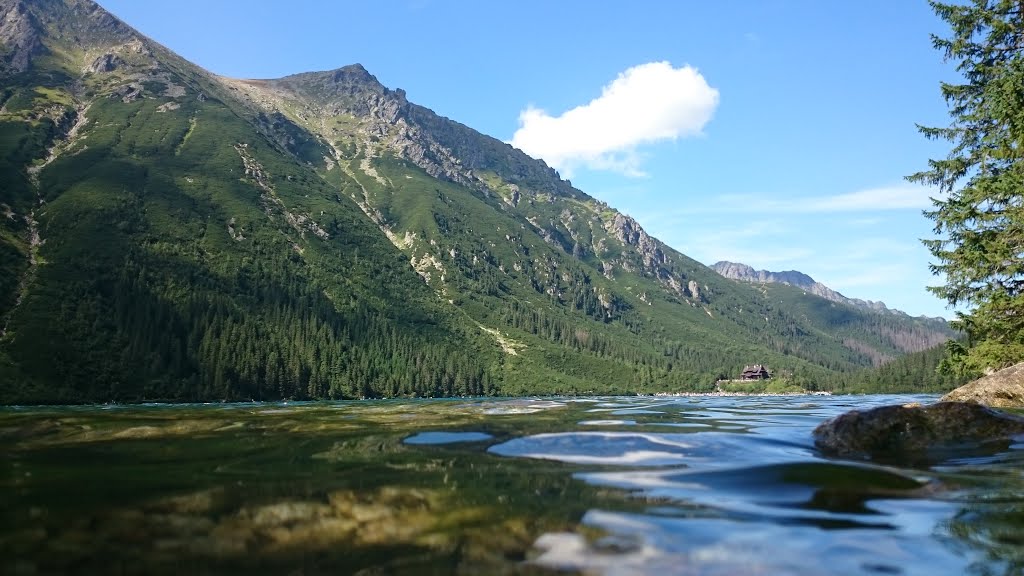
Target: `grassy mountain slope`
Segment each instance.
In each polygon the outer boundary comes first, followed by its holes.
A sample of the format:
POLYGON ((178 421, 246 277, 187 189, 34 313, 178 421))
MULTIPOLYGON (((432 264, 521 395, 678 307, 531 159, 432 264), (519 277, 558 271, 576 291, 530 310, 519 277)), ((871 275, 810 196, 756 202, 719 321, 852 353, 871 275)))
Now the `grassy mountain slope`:
POLYGON ((540 161, 407 101, 403 92, 386 89, 359 65, 273 80, 232 80, 211 75, 128 28, 88 0, 0 0, 0 179, 0 339, 0 395, 4 401, 198 400, 506 393, 615 393, 708 389, 745 363, 760 362, 816 380, 867 366, 895 349, 869 321, 845 329, 810 307, 728 280, 647 235, 635 221, 576 189, 540 161))
POLYGON ((943 319, 922 317, 911 317, 904 314, 895 314, 887 310, 879 312, 867 309, 861 306, 839 303, 808 293, 799 287, 776 283, 763 285, 759 288, 765 298, 776 302, 781 306, 808 321, 817 328, 839 338, 845 346, 869 357, 873 366, 881 366, 903 355, 928 350, 958 336, 943 319))
MULTIPOLYGON (((460 296, 460 306, 475 319, 522 339, 524 328, 513 312, 494 323, 493 310, 530 308, 533 315, 567 315, 574 326, 588 335, 609 333, 620 347, 631 343, 661 355, 650 362, 667 373, 653 375, 669 387, 694 378, 706 381, 716 370, 726 373, 743 358, 762 358, 789 368, 845 370, 881 362, 907 351, 922 349, 950 335, 948 328, 907 319, 884 320, 873 314, 815 299, 821 312, 810 311, 805 302, 775 301, 753 288, 724 280, 705 267, 648 236, 635 221, 572 187, 551 169, 511 147, 407 101, 403 91, 384 88, 362 67, 355 65, 332 71, 294 75, 278 80, 232 81, 253 105, 288 118, 319 136, 334 152, 319 169, 327 179, 335 169, 359 180, 362 188, 355 199, 409 257, 439 294, 460 296)), ((653 376, 645 371, 634 377, 647 381, 653 376)))
POLYGON ((259 133, 261 128, 203 89, 213 81, 196 68, 180 73, 182 62, 112 20, 96 37, 97 48, 73 53, 59 31, 82 20, 88 2, 37 4, 7 2, 38 25, 43 46, 30 69, 10 75, 0 127, 3 135, 3 180, 17 183, 0 197, 8 214, 3 230, 4 278, 18 278, 16 287, 5 285, 0 363, 5 399, 32 401, 313 397, 410 393, 442 394, 486 392, 488 354, 426 287, 354 203, 259 133))

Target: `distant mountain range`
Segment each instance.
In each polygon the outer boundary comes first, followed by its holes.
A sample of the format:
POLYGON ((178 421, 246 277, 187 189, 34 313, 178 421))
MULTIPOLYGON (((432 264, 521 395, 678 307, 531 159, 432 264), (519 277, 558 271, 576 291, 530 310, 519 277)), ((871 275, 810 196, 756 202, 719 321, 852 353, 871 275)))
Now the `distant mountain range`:
POLYGON ((885 303, 878 301, 865 300, 847 297, 799 271, 787 271, 775 272, 763 270, 756 270, 752 267, 745 264, 726 261, 720 261, 710 266, 712 269, 727 278, 750 283, 780 283, 797 287, 809 293, 819 296, 828 300, 875 312, 907 315, 905 312, 887 307, 885 303))
POLYGON ((756 362, 817 383, 935 345, 951 335, 946 325, 829 302, 780 284, 777 291, 731 281, 647 234, 637 221, 572 186, 550 167, 509 145, 408 101, 404 91, 385 87, 359 64, 271 80, 238 80, 214 75, 147 38, 89 0, 0 0, 0 236, 0 402, 31 402, 340 398, 427 395, 632 393, 713 389, 714 382, 756 362))

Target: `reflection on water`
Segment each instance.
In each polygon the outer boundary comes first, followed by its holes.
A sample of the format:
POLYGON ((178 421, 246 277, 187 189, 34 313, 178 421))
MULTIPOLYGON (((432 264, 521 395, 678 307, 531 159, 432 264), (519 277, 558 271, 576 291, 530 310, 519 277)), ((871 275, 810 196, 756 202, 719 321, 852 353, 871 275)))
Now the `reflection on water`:
POLYGON ((0 519, 0 572, 7 574, 124 573, 427 573, 508 574, 562 571, 607 574, 1006 574, 1024 572, 1024 443, 1018 441, 1002 452, 980 454, 917 467, 824 459, 813 447, 810 431, 823 420, 846 410, 935 398, 905 397, 728 397, 383 401, 377 402, 122 406, 0 409, 0 519))

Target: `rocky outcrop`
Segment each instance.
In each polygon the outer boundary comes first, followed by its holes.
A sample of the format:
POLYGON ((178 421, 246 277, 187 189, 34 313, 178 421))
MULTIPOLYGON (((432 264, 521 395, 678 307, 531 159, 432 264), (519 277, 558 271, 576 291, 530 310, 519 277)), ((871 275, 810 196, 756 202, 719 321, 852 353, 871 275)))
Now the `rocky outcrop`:
POLYGON ((692 298, 699 300, 701 297, 699 286, 696 281, 690 280, 687 285, 690 294, 692 298))
POLYGON ((122 86, 112 91, 109 97, 112 99, 121 99, 122 102, 127 103, 133 102, 143 95, 143 88, 141 84, 131 83, 122 86))
POLYGON ((645 267, 653 267, 668 263, 668 259, 658 242, 647 234, 645 230, 632 218, 617 212, 614 218, 606 224, 607 231, 624 244, 635 248, 644 260, 645 267))
POLYGON ((87 72, 98 73, 108 73, 113 71, 125 63, 118 55, 111 53, 106 53, 96 58, 87 68, 87 72))
POLYGON ((813 433, 816 447, 824 453, 836 456, 871 459, 896 457, 914 459, 927 457, 929 453, 953 450, 976 449, 995 443, 1006 443, 1015 435, 1024 433, 1024 418, 1000 412, 977 404, 958 402, 942 402, 924 407, 918 404, 885 406, 863 411, 854 410, 841 415, 818 426, 813 433))
POLYGON ((509 198, 508 196, 505 201, 513 207, 517 207, 520 201, 521 197, 520 191, 519 187, 514 184, 511 184, 507 187, 510 193, 509 198))
POLYGON ((0 71, 5 70, 18 73, 28 70, 34 57, 45 50, 41 41, 37 26, 32 21, 32 16, 21 1, 7 1, 0 2, 0 52, 0 71))
MULTIPOLYGON (((19 0, 0 0, 0 73, 19 73, 29 70, 35 57, 47 53, 48 47, 57 57, 64 57, 63 51, 72 46, 76 50, 106 49, 112 46, 131 41, 140 41, 136 32, 90 0, 64 0, 60 3, 19 0), (52 4, 63 4, 62 10, 53 10, 52 4), (48 38, 48 45, 43 44, 42 37, 48 38)), ((77 61, 75 65, 80 66, 83 62, 77 61)))
POLYGON ((1024 409, 1024 361, 1009 367, 998 371, 962 386, 945 395, 941 400, 949 402, 967 402, 981 404, 986 406, 1002 408, 1019 408, 1024 409))
POLYGON ((614 217, 604 220, 604 231, 634 253, 614 259, 612 263, 602 262, 602 271, 608 278, 616 265, 627 272, 639 271, 654 278, 668 290, 679 296, 687 297, 696 301, 707 302, 707 285, 703 296, 699 285, 693 280, 688 280, 685 274, 679 273, 672 258, 666 252, 664 244, 649 235, 634 218, 615 211, 614 217))

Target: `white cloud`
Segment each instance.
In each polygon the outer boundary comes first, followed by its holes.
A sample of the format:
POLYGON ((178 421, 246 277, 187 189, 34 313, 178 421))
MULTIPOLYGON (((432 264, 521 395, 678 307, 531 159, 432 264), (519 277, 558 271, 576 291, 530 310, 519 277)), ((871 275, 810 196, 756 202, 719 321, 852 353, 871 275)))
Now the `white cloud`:
POLYGON ((909 184, 868 189, 839 195, 810 199, 803 204, 802 212, 836 212, 881 211, 911 209, 924 209, 933 207, 930 197, 936 194, 935 190, 925 187, 909 184))
POLYGON ((556 116, 531 106, 520 113, 520 126, 509 143, 532 156, 541 158, 567 176, 575 167, 584 166, 591 169, 616 171, 631 176, 642 176, 642 157, 636 150, 641 145, 700 134, 703 128, 710 120, 718 104, 719 94, 694 67, 673 68, 669 62, 653 62, 629 68, 603 89, 600 97, 556 116))
POLYGON ((873 212, 929 209, 933 207, 931 198, 939 195, 936 189, 910 184, 898 184, 891 186, 887 186, 828 196, 792 197, 778 200, 765 198, 751 194, 720 196, 714 203, 717 208, 727 208, 730 212, 797 213, 830 213, 873 212))

